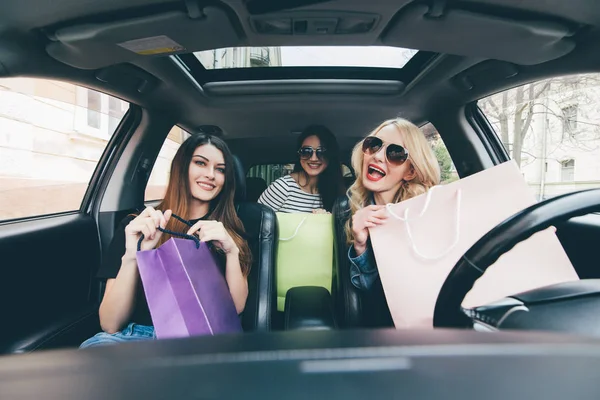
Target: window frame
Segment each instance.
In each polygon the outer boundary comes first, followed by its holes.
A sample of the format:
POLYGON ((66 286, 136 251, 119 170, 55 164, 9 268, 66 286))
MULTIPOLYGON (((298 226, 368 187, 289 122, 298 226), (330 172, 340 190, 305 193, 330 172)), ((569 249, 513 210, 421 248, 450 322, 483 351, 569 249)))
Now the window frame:
POLYGON ((560 161, 561 168, 560 173, 561 173, 560 178, 560 182, 570 183, 575 182, 575 159, 573 158, 567 158, 565 159, 560 161), (565 173, 569 174, 570 178, 566 179, 565 178, 565 173), (572 165, 567 165, 570 164, 572 165))
POLYGON ((576 133, 577 125, 578 107, 579 108, 577 104, 573 104, 560 108, 563 115, 563 132, 573 137, 576 133), (572 109, 575 112, 571 113, 572 109), (569 115, 566 113, 569 112, 569 115))
MULTIPOLYGON (((156 167, 156 163, 160 157, 160 154, 166 144, 168 140, 170 140, 179 144, 178 149, 188 137, 189 138, 192 134, 176 123, 169 131, 165 137, 156 156, 157 157, 153 160, 151 170, 149 171, 148 178, 145 183, 143 196, 144 200, 144 204, 154 204, 163 200, 162 198, 156 199, 150 199, 146 197, 147 195, 148 187, 151 182, 156 167), (178 134, 182 134, 180 138, 181 142, 172 139, 173 132, 172 132, 175 128, 179 129, 178 134)), ((170 173, 170 166, 172 162, 172 158, 168 163, 169 167, 168 173, 170 173)), ((168 178, 165 187, 165 191, 168 184, 168 178)))

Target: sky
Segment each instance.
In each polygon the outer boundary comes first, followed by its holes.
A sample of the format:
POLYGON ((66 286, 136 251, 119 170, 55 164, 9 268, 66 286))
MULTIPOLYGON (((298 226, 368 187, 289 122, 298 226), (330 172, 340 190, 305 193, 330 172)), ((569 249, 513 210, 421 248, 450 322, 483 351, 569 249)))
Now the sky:
POLYGON ((316 47, 281 47, 282 63, 285 66, 358 66, 391 67, 400 68, 404 66, 409 59, 416 53, 416 50, 403 49, 393 47, 373 46, 365 47, 343 46, 332 47, 328 46, 320 46, 316 47))

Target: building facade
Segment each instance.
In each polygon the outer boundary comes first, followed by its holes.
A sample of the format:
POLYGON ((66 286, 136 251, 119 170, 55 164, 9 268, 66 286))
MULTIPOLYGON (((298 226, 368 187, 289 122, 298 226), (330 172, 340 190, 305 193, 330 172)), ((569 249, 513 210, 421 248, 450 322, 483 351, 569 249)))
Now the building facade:
POLYGON ((244 68, 257 67, 279 66, 282 65, 281 52, 281 47, 240 47, 236 48, 230 48, 218 49, 194 53, 206 69, 244 68))
POLYGON ((482 100, 478 103, 500 136, 512 158, 517 161, 526 180, 539 200, 578 190, 600 187, 600 111, 597 106, 600 102, 600 74, 584 74, 550 79, 511 89, 482 100))

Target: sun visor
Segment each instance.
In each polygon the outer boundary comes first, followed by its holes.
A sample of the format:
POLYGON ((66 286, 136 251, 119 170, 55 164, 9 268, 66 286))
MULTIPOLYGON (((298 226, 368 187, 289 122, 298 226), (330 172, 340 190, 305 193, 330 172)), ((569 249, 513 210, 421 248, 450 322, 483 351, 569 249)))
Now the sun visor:
POLYGON ((53 58, 72 66, 84 69, 95 69, 125 62, 131 62, 144 57, 155 57, 239 45, 240 39, 227 14, 222 9, 207 6, 199 17, 193 18, 183 11, 174 11, 131 19, 92 24, 85 24, 63 28, 56 31, 53 36, 54 41, 47 46, 47 51, 53 58))
POLYGON ((383 45, 397 46, 435 52, 467 56, 483 57, 527 65, 537 64, 561 57, 574 49, 576 43, 570 38, 572 30, 565 24, 541 20, 515 20, 489 14, 450 8, 441 13, 434 12, 429 6, 420 4, 409 6, 403 9, 390 24, 382 40, 383 45))

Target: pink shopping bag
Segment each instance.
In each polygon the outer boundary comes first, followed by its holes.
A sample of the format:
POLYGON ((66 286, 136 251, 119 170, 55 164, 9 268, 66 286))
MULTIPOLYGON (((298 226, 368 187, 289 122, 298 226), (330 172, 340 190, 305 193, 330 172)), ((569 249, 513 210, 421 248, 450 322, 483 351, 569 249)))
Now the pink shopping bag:
MULTIPOLYGON (((492 228, 509 217, 536 202, 533 195, 515 163, 510 161, 446 185, 435 186, 426 194, 395 204, 386 205, 390 217, 385 225, 370 229, 371 241, 385 294, 396 328, 432 328, 434 309, 438 294, 448 274, 463 254, 492 228)), ((554 228, 549 228, 520 243, 491 266, 464 299, 462 306, 469 308, 486 304, 512 294, 557 283, 579 279, 574 269, 554 232, 554 228)))

